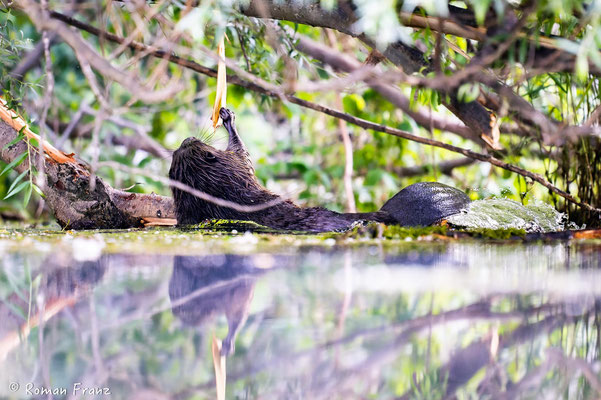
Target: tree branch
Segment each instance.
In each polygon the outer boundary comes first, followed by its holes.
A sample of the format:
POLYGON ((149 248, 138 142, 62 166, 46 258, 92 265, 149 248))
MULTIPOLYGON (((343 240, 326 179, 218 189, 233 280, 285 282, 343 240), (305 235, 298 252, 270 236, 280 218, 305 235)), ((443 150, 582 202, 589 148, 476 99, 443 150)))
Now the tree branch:
MULTIPOLYGON (((22 55, 20 62, 12 69, 9 75, 11 78, 19 81, 23 79, 26 73, 38 65, 40 62, 44 52, 44 44, 42 40, 38 41, 33 49, 22 55)), ((54 44, 56 40, 56 34, 49 34, 50 45, 54 44)))
MULTIPOLYGON (((355 29, 357 18, 352 1, 346 0, 339 1, 332 10, 324 10, 318 2, 301 3, 295 2, 280 2, 276 0, 251 0, 247 7, 241 7, 240 12, 245 15, 258 18, 271 18, 320 27, 327 27, 358 38, 372 48, 377 48, 375 41, 355 29)), ((565 140, 561 136, 572 137, 598 133, 596 130, 584 127, 564 127, 555 121, 551 120, 518 95, 508 86, 502 83, 492 74, 481 72, 483 82, 508 100, 510 108, 521 121, 532 127, 527 133, 536 135, 542 131, 544 144, 562 144, 565 140)), ((411 80, 418 80, 426 87, 431 87, 449 95, 450 101, 443 104, 470 128, 478 136, 493 137, 493 122, 492 113, 476 101, 466 103, 458 100, 456 93, 457 85, 447 85, 445 76, 431 79, 410 76, 411 80)), ((431 66, 421 51, 397 41, 389 45, 381 51, 388 59, 401 68, 408 74, 424 69, 430 72, 431 66)), ((543 38, 542 44, 546 45, 543 52, 546 58, 550 52, 557 52, 554 38, 543 38)), ((455 7, 452 12, 457 15, 459 21, 465 20, 465 12, 459 14, 455 7)), ((505 46, 501 45, 493 58, 499 58, 504 52, 505 46)), ((599 69, 592 64, 589 69, 594 73, 599 69)), ((518 32, 516 37, 525 38, 525 33, 518 32)), ((570 55, 573 64, 574 56, 570 55)), ((486 35, 483 39, 490 40, 486 35)), ((455 80, 452 76, 447 79, 455 80)))
POLYGON ((431 165, 431 164, 411 166, 412 167, 402 167, 395 170, 395 173, 400 177, 408 177, 424 175, 429 173, 433 170, 438 170, 441 174, 450 175, 455 168, 456 168, 472 165, 476 160, 469 158, 459 158, 457 159, 443 161, 438 164, 431 165))
MULTIPOLYGON (((304 24, 313 26, 330 28, 357 38, 372 48, 377 49, 392 62, 403 69, 405 73, 410 74, 424 69, 428 71, 431 67, 423 52, 414 47, 410 47, 399 41, 389 45, 384 49, 378 49, 374 40, 366 35, 358 31, 355 23, 358 19, 354 11, 354 6, 351 1, 339 1, 332 10, 324 10, 319 2, 300 3, 296 2, 280 2, 276 0, 251 0, 247 7, 241 7, 241 13, 250 17, 265 18, 265 14, 259 11, 264 8, 270 18, 304 24)), ((477 102, 462 103, 458 101, 454 90, 449 93, 452 102, 443 104, 472 130, 478 137, 481 135, 492 136, 491 121, 491 113, 477 102)))

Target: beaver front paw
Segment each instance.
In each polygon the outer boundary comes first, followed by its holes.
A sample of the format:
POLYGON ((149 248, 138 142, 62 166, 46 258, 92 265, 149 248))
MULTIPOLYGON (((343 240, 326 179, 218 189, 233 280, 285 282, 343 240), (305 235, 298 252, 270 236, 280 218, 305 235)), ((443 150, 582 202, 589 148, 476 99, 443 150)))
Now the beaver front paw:
POLYGON ((224 107, 223 106, 220 110, 219 114, 221 118, 224 123, 228 122, 231 120, 233 122, 235 117, 233 112, 230 110, 224 107))

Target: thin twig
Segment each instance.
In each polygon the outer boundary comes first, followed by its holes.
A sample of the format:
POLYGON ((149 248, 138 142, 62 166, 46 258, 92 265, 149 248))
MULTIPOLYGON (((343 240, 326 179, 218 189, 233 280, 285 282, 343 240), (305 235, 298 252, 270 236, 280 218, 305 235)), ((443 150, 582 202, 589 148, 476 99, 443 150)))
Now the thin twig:
POLYGON ((237 33, 238 39, 242 53, 246 63, 248 73, 252 73, 252 70, 250 61, 246 51, 246 47, 243 39, 241 30, 236 26, 235 25, 235 29, 237 33))
MULTIPOLYGON (((44 30, 42 33, 42 39, 44 50, 46 81, 46 88, 43 100, 43 108, 40 123, 40 136, 39 151, 42 155, 44 150, 43 146, 45 141, 46 131, 46 122, 48 114, 52 101, 52 96, 54 88, 54 76, 52 70, 52 63, 50 53, 50 39, 48 31, 44 30)), ((46 181, 44 161, 44 157, 39 157, 37 166, 38 170, 38 175, 36 181, 41 190, 44 190, 46 181)), ((42 0, 42 6, 45 12, 47 12, 47 0, 42 0)))
POLYGON ((85 107, 87 107, 87 102, 83 102, 80 107, 74 116, 72 117, 67 126, 55 144, 58 148, 62 148, 64 144, 80 121, 84 114, 83 109, 85 107))
MULTIPOLYGON (((338 124, 344 147, 345 161, 345 165, 343 177, 343 181, 345 192, 347 207, 347 212, 354 213, 356 212, 356 207, 352 185, 353 171, 353 146, 349 131, 346 122, 340 119, 339 118, 338 124)), ((326 36, 328 39, 332 48, 334 48, 337 44, 336 38, 331 30, 325 30, 326 36)), ((335 94, 336 107, 343 109, 342 99, 340 93, 335 94)))

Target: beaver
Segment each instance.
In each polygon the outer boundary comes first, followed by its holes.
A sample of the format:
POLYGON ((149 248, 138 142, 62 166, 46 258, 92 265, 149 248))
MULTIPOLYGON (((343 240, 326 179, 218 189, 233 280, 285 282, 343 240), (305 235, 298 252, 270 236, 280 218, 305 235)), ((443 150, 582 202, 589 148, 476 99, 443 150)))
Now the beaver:
POLYGON ((229 135, 227 150, 219 150, 193 137, 187 138, 173 154, 172 162, 169 172, 169 178, 215 197, 241 205, 254 206, 270 202, 270 206, 257 211, 245 212, 210 202, 175 187, 171 187, 175 205, 178 225, 188 225, 198 223, 208 219, 223 219, 251 221, 274 229, 313 232, 341 231, 351 228, 355 223, 370 221, 407 226, 426 226, 434 224, 449 216, 460 212, 468 206, 470 199, 466 194, 455 188, 436 182, 421 182, 406 187, 385 203, 379 211, 366 213, 340 213, 319 207, 303 208, 269 191, 260 184, 254 173, 254 169, 247 150, 235 126, 235 117, 233 111, 221 107, 220 116, 229 135))

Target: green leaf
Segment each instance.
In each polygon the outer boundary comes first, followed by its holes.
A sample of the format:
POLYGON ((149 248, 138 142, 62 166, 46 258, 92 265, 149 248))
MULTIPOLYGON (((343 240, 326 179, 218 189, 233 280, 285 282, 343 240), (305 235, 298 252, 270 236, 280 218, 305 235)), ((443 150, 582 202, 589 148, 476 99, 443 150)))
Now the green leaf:
POLYGON ((30 170, 25 170, 13 181, 7 192, 8 193, 10 193, 13 189, 23 178, 29 171, 30 170))
POLYGON ((587 53, 579 53, 576 59, 575 70, 577 78, 581 80, 581 81, 585 81, 586 78, 588 74, 588 60, 586 54, 587 53))
POLYGON ((345 112, 350 113, 354 115, 358 114, 365 109, 366 105, 365 99, 361 96, 356 94, 352 94, 344 97, 343 100, 343 105, 345 112))
POLYGON ((476 0, 471 2, 478 25, 483 25, 484 23, 485 17, 490 5, 491 0, 476 0))
POLYGON ((5 200, 9 198, 23 190, 27 185, 31 185, 30 184, 29 180, 25 181, 20 184, 14 189, 5 196, 4 199, 5 200))
POLYGON ((26 207, 30 200, 33 188, 33 183, 29 182, 26 182, 31 184, 26 188, 25 196, 23 202, 23 206, 26 207))
POLYGON ((0 173, 0 177, 1 176, 8 171, 21 164, 28 154, 27 152, 24 152, 5 167, 3 171, 0 173))
POLYGON ((14 139, 3 147, 3 151, 4 150, 14 145, 20 141, 23 140, 24 136, 20 132, 15 139, 14 139))
POLYGON ((466 103, 476 100, 478 98, 480 91, 478 84, 467 83, 460 86, 458 90, 457 95, 458 99, 463 102, 466 103))
POLYGON ((37 185, 33 184, 32 185, 33 189, 37 194, 43 198, 47 197, 45 195, 37 185))

